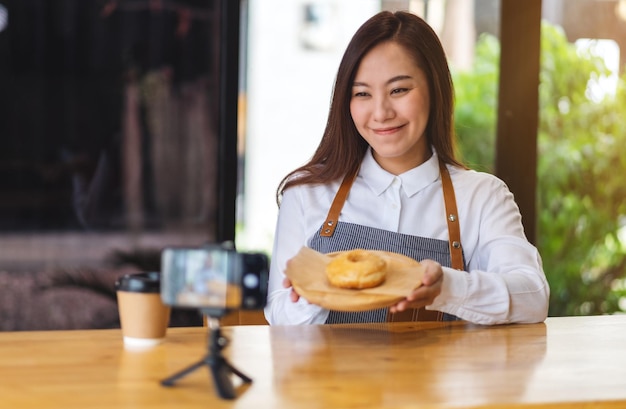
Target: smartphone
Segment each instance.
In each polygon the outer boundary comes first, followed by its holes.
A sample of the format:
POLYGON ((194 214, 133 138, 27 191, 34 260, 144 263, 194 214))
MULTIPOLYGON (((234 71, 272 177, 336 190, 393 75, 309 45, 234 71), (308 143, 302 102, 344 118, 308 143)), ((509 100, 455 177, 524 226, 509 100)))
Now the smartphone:
POLYGON ((161 298, 164 303, 171 306, 202 309, 218 314, 238 309, 251 310, 261 310, 266 304, 269 267, 268 257, 264 253, 242 252, 220 245, 212 245, 195 248, 167 248, 163 250, 161 264, 161 298))

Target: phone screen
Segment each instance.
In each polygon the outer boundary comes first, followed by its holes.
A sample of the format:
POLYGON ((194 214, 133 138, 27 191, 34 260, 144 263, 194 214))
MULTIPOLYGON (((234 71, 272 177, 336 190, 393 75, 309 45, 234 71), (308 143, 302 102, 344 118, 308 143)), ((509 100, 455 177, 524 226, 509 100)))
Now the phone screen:
POLYGON ((235 309, 240 306, 242 297, 241 295, 240 278, 241 273, 240 258, 236 252, 218 248, 196 248, 194 249, 164 249, 162 256, 162 272, 161 293, 163 302, 169 305, 196 308, 235 309))

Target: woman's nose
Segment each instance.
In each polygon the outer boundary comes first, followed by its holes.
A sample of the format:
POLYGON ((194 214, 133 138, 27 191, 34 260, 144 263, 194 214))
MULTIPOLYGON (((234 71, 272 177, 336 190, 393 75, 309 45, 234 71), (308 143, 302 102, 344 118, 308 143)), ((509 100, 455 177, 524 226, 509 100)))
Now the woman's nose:
POLYGON ((394 114, 393 106, 392 105, 388 98, 385 97, 375 98, 374 106, 373 119, 378 122, 383 122, 391 118, 393 118, 394 114))

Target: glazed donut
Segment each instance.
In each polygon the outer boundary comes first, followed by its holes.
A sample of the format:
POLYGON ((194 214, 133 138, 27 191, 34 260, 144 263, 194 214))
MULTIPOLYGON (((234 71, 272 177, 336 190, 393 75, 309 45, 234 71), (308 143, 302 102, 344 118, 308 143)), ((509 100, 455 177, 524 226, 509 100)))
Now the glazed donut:
POLYGON ((372 252, 361 249, 355 249, 341 253, 332 259, 326 266, 326 275, 331 285, 342 288, 357 289, 362 289, 375 287, 383 283, 386 278, 387 273, 386 268, 386 262, 383 258, 372 252))

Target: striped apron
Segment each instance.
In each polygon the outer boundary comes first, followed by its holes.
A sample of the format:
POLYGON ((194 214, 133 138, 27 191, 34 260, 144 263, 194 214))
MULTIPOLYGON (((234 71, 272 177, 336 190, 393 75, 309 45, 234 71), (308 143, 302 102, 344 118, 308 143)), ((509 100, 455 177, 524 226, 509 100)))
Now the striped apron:
MULTIPOLYGON (((329 211, 327 218, 321 228, 309 241, 309 247, 324 254, 358 248, 369 250, 380 250, 402 254, 416 260, 431 259, 447 267, 465 270, 465 265, 460 238, 460 231, 454 191, 448 170, 444 163, 439 161, 449 237, 448 241, 409 235, 376 228, 338 221, 339 215, 356 175, 347 175, 342 182, 329 211)), ((402 312, 390 314, 387 307, 368 311, 350 312, 331 311, 325 323, 362 323, 395 321, 427 321, 456 320, 455 316, 425 309, 408 309, 402 312)))

